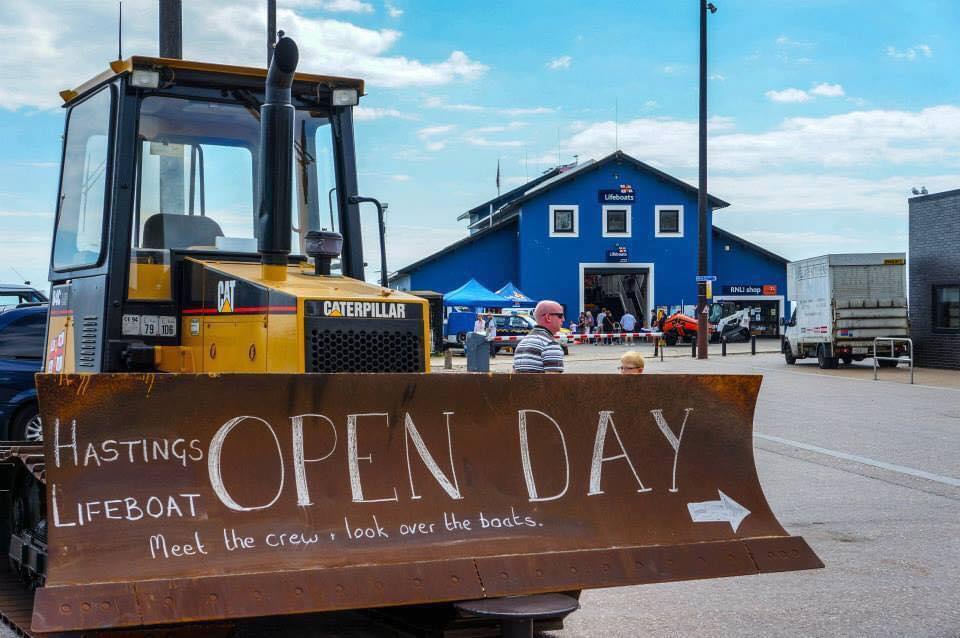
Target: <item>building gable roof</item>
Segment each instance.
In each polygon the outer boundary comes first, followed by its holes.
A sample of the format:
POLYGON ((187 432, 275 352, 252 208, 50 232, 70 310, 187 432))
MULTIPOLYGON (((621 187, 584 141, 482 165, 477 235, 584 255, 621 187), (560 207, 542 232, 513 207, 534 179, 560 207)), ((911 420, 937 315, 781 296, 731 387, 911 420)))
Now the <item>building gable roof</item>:
POLYGON ((713 234, 720 238, 737 242, 754 251, 755 251, 772 260, 784 263, 789 263, 789 260, 740 237, 730 232, 713 225, 713 234))
MULTIPOLYGON (((554 177, 546 183, 542 183, 530 188, 521 196, 505 205, 502 210, 502 215, 515 210, 524 203, 546 192, 559 185, 564 184, 587 172, 598 169, 614 161, 633 165, 637 170, 650 173, 660 179, 685 191, 696 194, 698 188, 655 168, 619 150, 599 160, 585 163, 554 177)), ((712 208, 725 208, 731 204, 708 194, 708 202, 712 208)))
POLYGON ((470 235, 449 245, 444 248, 402 268, 398 269, 391 279, 401 275, 409 273, 428 263, 477 241, 484 239, 493 231, 512 225, 516 225, 517 221, 516 216, 512 216, 495 221, 491 226, 470 235))

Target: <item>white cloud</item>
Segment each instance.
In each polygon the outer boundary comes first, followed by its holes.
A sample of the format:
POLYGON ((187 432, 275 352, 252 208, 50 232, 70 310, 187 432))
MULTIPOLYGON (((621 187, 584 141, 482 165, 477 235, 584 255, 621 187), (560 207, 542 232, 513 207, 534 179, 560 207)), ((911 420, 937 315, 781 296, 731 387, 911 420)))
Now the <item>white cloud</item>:
POLYGON ((651 110, 655 109, 659 106, 657 102, 654 100, 646 100, 643 104, 643 108, 647 110, 651 110))
POLYGON ((524 146, 525 142, 518 140, 490 140, 482 136, 474 135, 466 135, 464 139, 467 143, 479 147, 502 148, 515 148, 524 146))
POLYGON ((451 132, 457 128, 456 125, 436 125, 422 128, 417 131, 417 136, 421 139, 425 139, 440 135, 446 134, 451 132))
POLYGON ((332 12, 373 13, 375 8, 368 3, 357 0, 288 0, 282 4, 288 7, 302 8, 300 7, 315 8, 332 12))
POLYGON ((715 81, 723 81, 727 79, 724 75, 717 73, 709 75, 709 79, 715 81))
POLYGON ((548 114, 556 111, 556 109, 547 107, 493 107, 462 103, 448 103, 445 98, 436 96, 429 96, 424 101, 424 106, 449 111, 472 112, 488 112, 513 117, 532 115, 548 114))
POLYGON ((397 18, 401 17, 404 13, 404 11, 396 6, 388 0, 385 4, 385 7, 390 18, 397 18))
POLYGON ((892 46, 888 46, 886 49, 887 56, 893 59, 898 59, 911 61, 915 60, 919 57, 931 58, 933 54, 932 48, 926 44, 919 44, 901 51, 892 46))
POLYGON ((569 69, 572 61, 572 56, 566 55, 552 60, 545 66, 552 70, 569 69))
POLYGON ((554 113, 557 109, 546 107, 536 107, 524 108, 500 108, 496 109, 498 113, 508 116, 514 116, 537 115, 554 113))
POLYGON ((783 103, 801 103, 809 101, 811 97, 806 91, 794 88, 788 88, 780 91, 770 90, 765 93, 766 97, 772 101, 783 103))
MULTIPOLYGON (((819 118, 802 117, 785 119, 777 126, 767 131, 748 133, 738 132, 729 117, 712 121, 709 145, 711 170, 741 174, 780 167, 816 167, 820 169, 864 169, 868 167, 911 166, 920 171, 925 166, 960 166, 960 106, 942 105, 915 111, 856 111, 819 118)), ((621 148, 640 159, 670 171, 697 167, 697 122, 670 118, 643 117, 620 123, 619 138, 621 148)), ((608 154, 614 147, 617 134, 613 120, 587 124, 562 144, 565 153, 597 158, 608 154)))
MULTIPOLYGON (((4 63, 0 68, 0 106, 13 111, 24 107, 50 108, 60 105, 58 91, 75 86, 103 71, 116 54, 116 3, 101 2, 85 3, 4 2, 0 4, 0 41, 5 42, 4 63), (29 83, 22 80, 24 68, 41 68, 45 72, 31 75, 29 83)), ((365 12, 367 3, 351 0, 296 1, 281 3, 276 20, 300 47, 301 71, 364 78, 371 87, 437 86, 457 81, 473 81, 487 73, 488 67, 456 49, 438 61, 414 59, 390 53, 403 35, 397 30, 364 28, 343 20, 303 15, 306 8, 314 7, 365 12)), ((266 13, 260 0, 209 0, 183 3, 183 28, 184 58, 204 61, 262 67, 265 63, 264 39, 266 13)), ((129 0, 124 3, 123 55, 157 55, 157 4, 150 0, 129 0)))
POLYGON ((813 87, 810 91, 811 94, 826 97, 841 97, 845 95, 842 85, 838 84, 821 83, 813 87))
POLYGON ((354 108, 354 118, 359 121, 368 121, 386 118, 394 118, 408 120, 416 120, 416 117, 402 112, 396 109, 390 108, 369 107, 358 106, 354 108))

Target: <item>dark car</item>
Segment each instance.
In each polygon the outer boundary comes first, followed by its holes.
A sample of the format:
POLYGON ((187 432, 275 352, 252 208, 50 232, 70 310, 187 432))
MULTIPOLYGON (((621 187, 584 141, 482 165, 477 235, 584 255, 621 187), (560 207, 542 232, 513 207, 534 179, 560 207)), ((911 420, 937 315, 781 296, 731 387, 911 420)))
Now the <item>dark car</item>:
POLYGON ((34 374, 43 369, 44 339, 48 305, 35 303, 15 306, 0 311, 0 437, 5 440, 38 440, 42 438, 34 378, 34 374))
POLYGON ((0 310, 26 303, 38 303, 47 302, 47 298, 44 294, 28 285, 10 284, 0 283, 0 310))
MULTIPOLYGON (((528 314, 498 314, 492 316, 496 326, 496 333, 498 337, 521 337, 531 332, 536 325, 536 321, 528 314)), ((516 342, 501 342, 496 347, 497 351, 503 348, 516 346, 516 342)), ((566 343, 561 343, 564 354, 568 354, 568 349, 566 343)))

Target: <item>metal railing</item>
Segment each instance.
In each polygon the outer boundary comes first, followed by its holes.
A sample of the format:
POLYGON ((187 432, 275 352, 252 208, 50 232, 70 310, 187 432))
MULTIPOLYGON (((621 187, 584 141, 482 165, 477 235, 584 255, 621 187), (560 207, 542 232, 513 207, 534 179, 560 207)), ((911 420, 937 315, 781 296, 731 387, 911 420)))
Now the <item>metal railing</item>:
POLYGON ((896 356, 895 345, 896 342, 902 342, 908 344, 909 356, 908 360, 910 372, 910 383, 914 385, 914 350, 911 338, 899 337, 874 337, 873 358, 874 380, 878 380, 878 361, 883 360, 900 362, 902 357, 896 356), (889 342, 890 356, 878 356, 878 346, 880 342, 889 342))

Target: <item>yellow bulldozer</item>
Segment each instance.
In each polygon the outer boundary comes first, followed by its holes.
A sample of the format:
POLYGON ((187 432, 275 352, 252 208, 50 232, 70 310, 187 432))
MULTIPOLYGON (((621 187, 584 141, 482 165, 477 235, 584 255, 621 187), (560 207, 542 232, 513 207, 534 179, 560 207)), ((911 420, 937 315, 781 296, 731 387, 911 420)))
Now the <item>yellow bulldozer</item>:
POLYGON ((362 80, 296 73, 298 48, 286 37, 278 40, 269 70, 135 56, 64 94, 66 123, 50 275, 52 285, 44 371, 37 379, 44 440, 4 443, 1 453, 3 537, 11 565, 0 583, 0 615, 24 633, 97 632, 189 628, 342 610, 401 608, 453 609, 453 603, 633 584, 821 567, 804 540, 787 534, 774 517, 759 485, 752 453, 752 417, 761 379, 748 376, 693 376, 680 381, 653 376, 429 374, 428 305, 417 297, 364 281, 358 194, 352 112, 363 92, 362 80))

